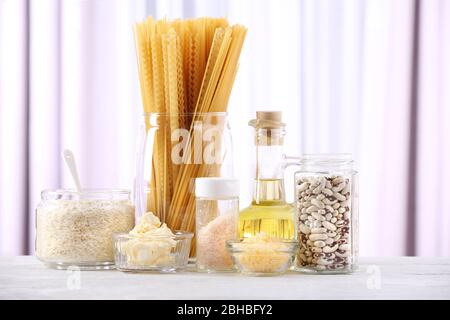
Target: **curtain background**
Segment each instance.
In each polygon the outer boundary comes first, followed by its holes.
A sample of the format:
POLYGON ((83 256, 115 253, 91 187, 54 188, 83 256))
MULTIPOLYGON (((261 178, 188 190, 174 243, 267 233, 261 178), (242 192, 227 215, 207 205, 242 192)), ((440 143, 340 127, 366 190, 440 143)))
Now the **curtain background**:
MULTIPOLYGON (((72 186, 60 156, 61 149, 70 148, 75 152, 83 185, 87 187, 119 187, 132 188, 136 134, 141 108, 131 23, 149 16, 173 18, 203 16, 227 16, 232 22, 245 24, 249 30, 229 107, 231 123, 235 140, 236 176, 241 178, 241 206, 247 206, 251 198, 254 165, 251 130, 246 124, 258 110, 281 109, 287 124, 286 153, 292 155, 308 152, 349 152, 353 154, 360 174, 360 253, 365 256, 406 255, 450 255, 450 205, 446 198, 450 189, 450 125, 450 0, 213 0, 132 1, 112 0, 0 0, 0 255, 34 253, 34 209, 39 201, 41 189, 72 186)), ((292 188, 288 180, 287 197, 292 200, 292 188)))

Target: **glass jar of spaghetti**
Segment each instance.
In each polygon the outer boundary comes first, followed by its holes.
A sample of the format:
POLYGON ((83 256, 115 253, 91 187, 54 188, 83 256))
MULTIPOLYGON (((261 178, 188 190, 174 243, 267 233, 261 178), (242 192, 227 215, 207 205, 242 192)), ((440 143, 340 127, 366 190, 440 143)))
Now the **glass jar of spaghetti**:
MULTIPOLYGON (((227 113, 223 112, 209 112, 207 113, 182 113, 178 114, 160 113, 147 113, 143 115, 139 131, 135 183, 135 202, 137 218, 146 212, 152 212, 157 216, 173 230, 179 230, 191 232, 195 232, 195 203, 194 182, 197 177, 233 177, 233 153, 231 133, 227 113)), ((192 246, 191 256, 195 255, 195 246, 192 246)))

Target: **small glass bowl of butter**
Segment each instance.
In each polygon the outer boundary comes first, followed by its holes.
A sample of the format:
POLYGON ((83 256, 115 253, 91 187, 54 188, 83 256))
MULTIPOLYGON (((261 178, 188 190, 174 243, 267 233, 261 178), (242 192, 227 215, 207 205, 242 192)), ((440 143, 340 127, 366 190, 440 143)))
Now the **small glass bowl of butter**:
POLYGON ((291 267, 299 246, 297 240, 284 240, 269 237, 263 234, 259 234, 254 237, 237 240, 227 240, 227 248, 231 254, 235 269, 244 275, 261 276, 267 276, 283 274, 291 267))
POLYGON ((177 231, 170 235, 153 235, 147 236, 125 233, 121 233, 113 235, 115 258, 115 265, 117 270, 127 272, 159 272, 166 273, 182 271, 187 267, 193 233, 181 231, 177 231))
POLYGON ((146 212, 139 220, 139 221, 129 233, 119 233, 113 235, 115 259, 115 265, 118 270, 132 272, 170 272, 181 271, 187 267, 193 233, 190 232, 178 231, 173 232, 170 228, 151 212, 146 212))

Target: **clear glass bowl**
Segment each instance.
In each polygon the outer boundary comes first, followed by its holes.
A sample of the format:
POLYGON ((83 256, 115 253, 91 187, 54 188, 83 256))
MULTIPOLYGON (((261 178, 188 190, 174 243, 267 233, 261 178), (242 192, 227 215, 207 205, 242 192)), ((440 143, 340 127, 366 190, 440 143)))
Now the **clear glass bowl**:
POLYGON ((115 234, 113 237, 116 269, 127 272, 174 272, 184 270, 187 266, 193 233, 181 231, 176 231, 174 237, 160 236, 145 237, 126 233, 115 234))
POLYGON ((295 258, 299 245, 297 240, 282 240, 267 242, 244 242, 241 240, 229 240, 227 243, 227 247, 232 257, 235 269, 236 269, 243 274, 257 276, 268 276, 281 274, 287 271, 291 266, 295 258))

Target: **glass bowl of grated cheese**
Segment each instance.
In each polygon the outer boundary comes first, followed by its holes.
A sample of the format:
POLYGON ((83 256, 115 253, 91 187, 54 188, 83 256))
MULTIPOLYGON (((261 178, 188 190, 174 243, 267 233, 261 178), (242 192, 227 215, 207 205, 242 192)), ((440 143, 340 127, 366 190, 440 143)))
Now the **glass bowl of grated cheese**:
POLYGON ((287 271, 291 266, 294 260, 299 246, 298 241, 294 240, 285 240, 271 237, 263 233, 260 233, 255 236, 238 240, 231 240, 227 241, 227 247, 232 257, 235 268, 243 274, 257 276, 268 276, 281 274, 287 271))
POLYGON ((178 231, 172 232, 165 223, 161 223, 158 217, 147 211, 142 217, 139 223, 128 233, 118 233, 113 236, 116 268, 121 271, 128 272, 163 272, 161 273, 181 271, 187 267, 193 232, 178 231))

